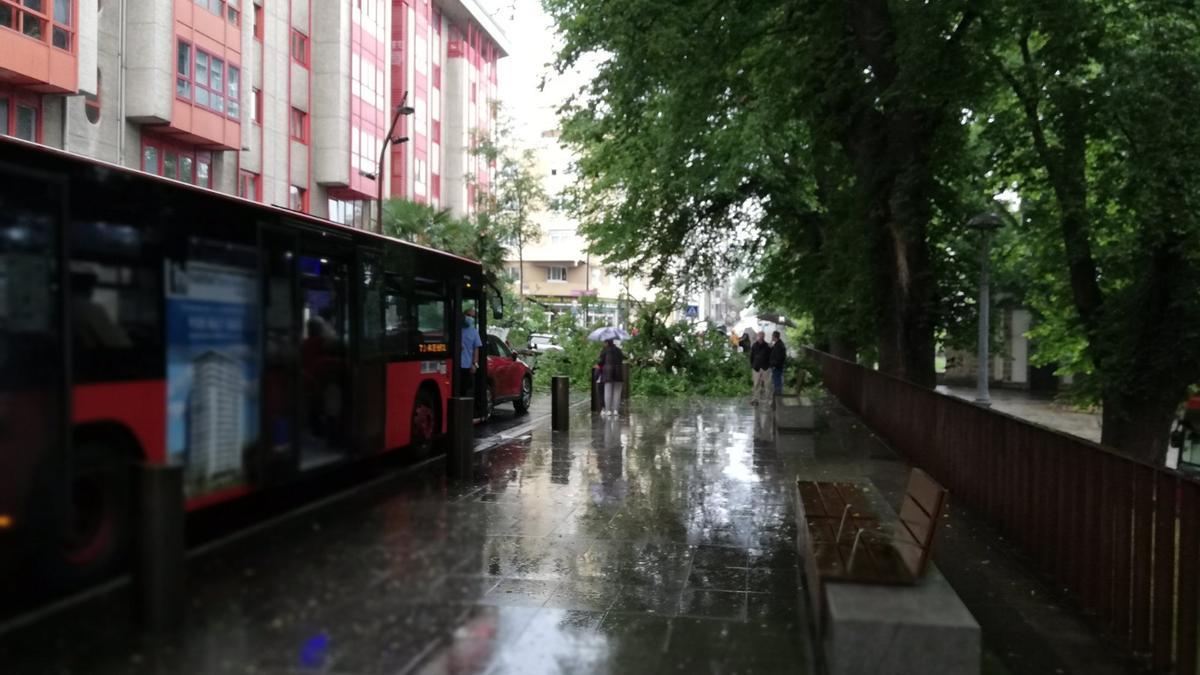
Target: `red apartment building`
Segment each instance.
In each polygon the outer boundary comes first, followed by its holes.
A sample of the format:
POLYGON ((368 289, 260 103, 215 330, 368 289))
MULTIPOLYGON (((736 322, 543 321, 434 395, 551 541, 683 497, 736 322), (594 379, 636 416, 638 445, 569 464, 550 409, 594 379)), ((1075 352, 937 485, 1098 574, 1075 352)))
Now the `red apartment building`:
POLYGON ((467 213, 476 189, 487 189, 492 169, 470 154, 473 138, 493 127, 497 59, 507 53, 505 36, 473 0, 17 0, 0 0, 0 133, 258 200, 366 226, 382 179, 384 194, 424 201, 467 213), (417 114, 403 119, 396 135, 411 138, 388 154, 389 167, 377 167, 387 125, 405 90, 417 114))

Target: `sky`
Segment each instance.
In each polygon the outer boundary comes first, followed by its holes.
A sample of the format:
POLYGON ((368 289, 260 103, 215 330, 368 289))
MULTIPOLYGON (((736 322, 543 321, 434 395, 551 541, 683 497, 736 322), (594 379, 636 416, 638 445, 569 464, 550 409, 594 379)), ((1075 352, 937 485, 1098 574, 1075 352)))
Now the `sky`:
POLYGON ((558 40, 553 29, 552 20, 542 9, 540 0, 479 0, 481 5, 489 12, 506 33, 513 50, 509 56, 501 60, 499 67, 500 95, 506 114, 512 118, 515 133, 525 144, 536 145, 542 132, 557 128, 555 108, 586 81, 581 73, 572 73, 558 78, 547 65, 553 61, 558 40), (538 91, 543 77, 549 77, 544 91, 538 91))

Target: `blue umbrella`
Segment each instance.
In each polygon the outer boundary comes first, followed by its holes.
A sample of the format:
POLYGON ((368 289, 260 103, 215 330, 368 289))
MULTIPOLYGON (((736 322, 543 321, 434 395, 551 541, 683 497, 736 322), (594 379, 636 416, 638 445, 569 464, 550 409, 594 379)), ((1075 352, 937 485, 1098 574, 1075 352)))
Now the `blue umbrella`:
POLYGON ((618 328, 610 326, 606 326, 595 330, 588 335, 588 340, 595 341, 620 340, 626 340, 630 338, 629 334, 618 328))

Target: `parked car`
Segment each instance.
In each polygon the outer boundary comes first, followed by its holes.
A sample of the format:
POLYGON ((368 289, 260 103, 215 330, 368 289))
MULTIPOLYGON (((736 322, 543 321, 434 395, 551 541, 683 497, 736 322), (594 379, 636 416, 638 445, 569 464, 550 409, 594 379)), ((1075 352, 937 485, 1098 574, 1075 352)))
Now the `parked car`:
POLYGON ((511 402, 516 412, 522 414, 528 411, 532 399, 533 377, 531 368, 519 359, 509 346, 497 336, 489 334, 486 338, 488 384, 487 397, 487 416, 491 417, 496 405, 511 402))
POLYGON ((529 346, 530 350, 541 353, 552 351, 563 351, 562 347, 554 343, 554 336, 547 334, 539 334, 535 333, 530 335, 529 342, 529 346))

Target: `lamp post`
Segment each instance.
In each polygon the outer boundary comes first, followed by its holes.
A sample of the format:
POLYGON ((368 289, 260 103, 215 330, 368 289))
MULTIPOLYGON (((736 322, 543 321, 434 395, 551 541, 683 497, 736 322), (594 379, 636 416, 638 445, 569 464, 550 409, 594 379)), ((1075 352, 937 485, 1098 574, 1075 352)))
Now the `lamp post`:
POLYGON ((985 213, 973 217, 968 223, 968 227, 979 231, 981 235, 980 256, 979 319, 978 348, 978 376, 976 404, 990 408, 989 381, 990 296, 989 281, 989 254, 991 235, 1004 224, 1002 218, 997 213, 985 213))
POLYGON ((379 233, 383 235, 383 187, 384 167, 387 149, 390 143, 400 144, 409 141, 407 136, 392 137, 400 117, 415 114, 415 109, 407 104, 408 91, 404 91, 401 104, 397 106, 388 131, 383 141, 382 145, 375 178, 377 185, 377 228, 379 233))

